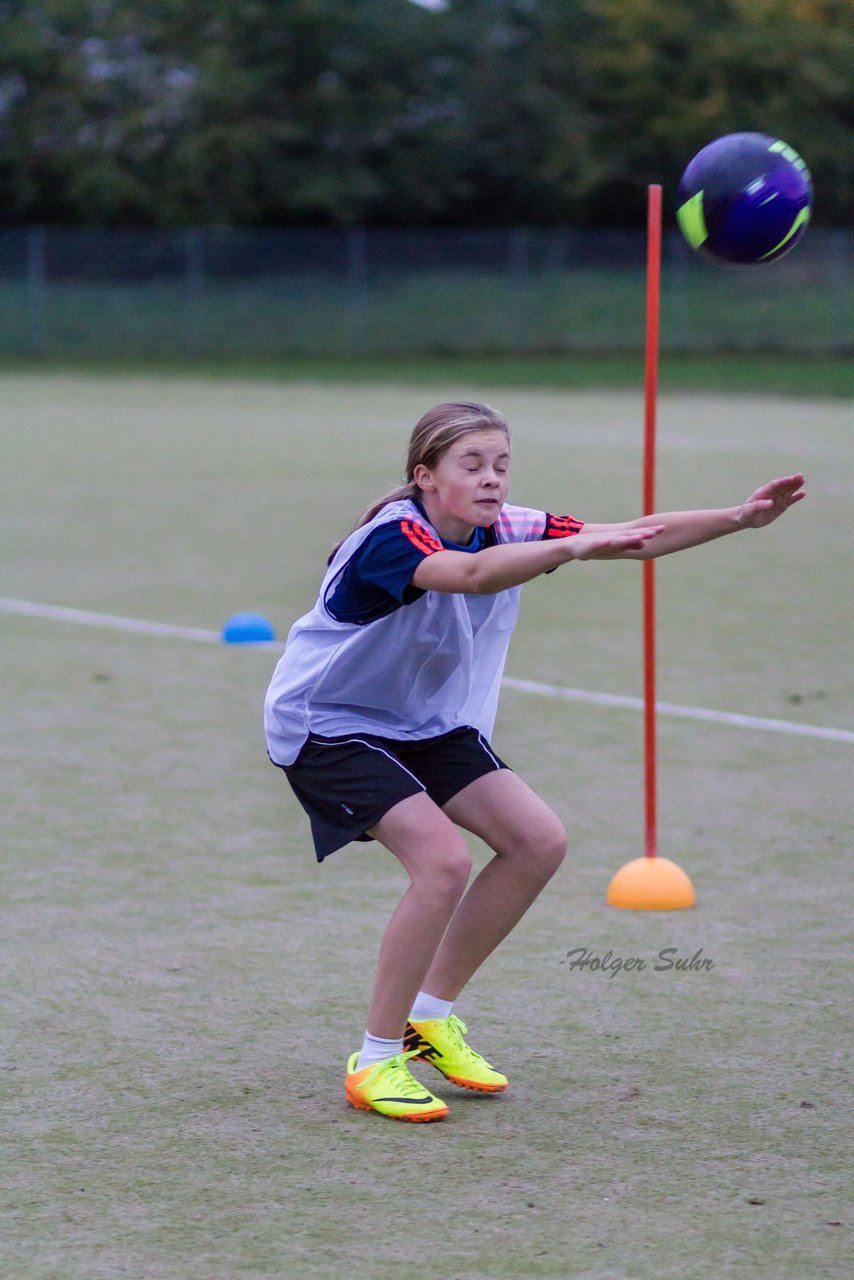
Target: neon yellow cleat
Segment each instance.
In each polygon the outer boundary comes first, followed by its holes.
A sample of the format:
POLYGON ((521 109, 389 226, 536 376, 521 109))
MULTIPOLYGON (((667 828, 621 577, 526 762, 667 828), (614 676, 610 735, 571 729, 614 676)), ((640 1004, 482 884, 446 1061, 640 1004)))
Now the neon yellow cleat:
POLYGON ((508 1084, 507 1078, 495 1069, 466 1043, 463 1037, 468 1027, 452 1013, 448 1018, 407 1023, 404 1041, 405 1050, 428 1062, 455 1084, 478 1092, 496 1093, 505 1090, 508 1084))
POLYGON ((406 1061, 416 1056, 414 1052, 405 1052, 378 1063, 356 1070, 358 1053, 353 1054, 348 1061, 345 1087, 347 1100, 354 1108, 377 1112, 390 1118, 408 1122, 428 1122, 441 1119, 448 1114, 448 1107, 434 1096, 411 1075, 406 1061))

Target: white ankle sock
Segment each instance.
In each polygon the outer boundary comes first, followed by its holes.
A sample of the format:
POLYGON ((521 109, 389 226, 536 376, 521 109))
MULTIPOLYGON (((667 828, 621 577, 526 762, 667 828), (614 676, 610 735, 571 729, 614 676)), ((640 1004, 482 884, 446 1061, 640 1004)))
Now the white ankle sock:
POLYGON ((450 1017, 454 1002, 440 999, 420 990, 415 999, 410 1016, 410 1020, 425 1021, 450 1017))
POLYGON ((386 1039, 374 1036, 366 1031, 363 1042, 356 1065, 356 1070, 375 1064, 402 1053, 403 1049, 403 1039, 386 1039))

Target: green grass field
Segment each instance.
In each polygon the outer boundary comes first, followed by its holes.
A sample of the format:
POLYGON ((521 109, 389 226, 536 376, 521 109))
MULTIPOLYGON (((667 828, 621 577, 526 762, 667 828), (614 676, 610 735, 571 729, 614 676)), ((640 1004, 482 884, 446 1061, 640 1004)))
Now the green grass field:
MULTIPOLYGON (((135 352, 160 356, 185 347, 214 355, 349 352, 417 354, 427 349, 465 353, 609 350, 632 351, 643 345, 645 269, 642 260, 634 269, 578 269, 568 277, 551 271, 532 277, 522 290, 505 273, 457 272, 412 274, 389 272, 356 297, 346 281, 319 275, 208 283, 198 298, 189 304, 184 280, 138 284, 52 284, 45 292, 43 337, 47 352, 59 356, 135 352)), ((663 284, 662 331, 665 348, 710 350, 770 348, 824 354, 835 350, 845 329, 824 271, 789 272, 789 306, 780 308, 780 279, 759 273, 742 276, 695 267, 679 289, 663 284)), ((5 284, 0 319, 0 350, 20 349, 20 318, 27 306, 26 286, 5 284)))
MULTIPOLYGON (((49 359, 0 355, 0 373, 70 373, 116 377, 147 377, 154 373, 163 378, 246 379, 254 381, 400 385, 437 388, 436 394, 443 395, 448 385, 482 388, 482 393, 512 389, 545 390, 598 390, 602 388, 635 390, 642 385, 644 374, 642 354, 599 353, 528 356, 359 356, 215 357, 189 359, 178 351, 171 358, 117 357, 49 359)), ((715 392, 850 399, 854 396, 854 365, 850 359, 792 354, 784 359, 768 354, 667 354, 659 370, 660 391, 715 392)))
MULTIPOLYGON (((851 786, 854 742, 660 717, 660 851, 690 872, 698 906, 676 913, 615 911, 604 904, 610 875, 642 851, 641 717, 635 711, 505 691, 494 744, 567 822, 571 853, 551 887, 458 1002, 475 1044, 512 1078, 505 1096, 478 1098, 439 1083, 452 1115, 440 1125, 405 1127, 345 1107, 343 1063, 360 1041, 378 938, 404 880, 379 847, 352 845, 318 868, 301 811, 265 757, 259 711, 275 654, 2 612, 5 723, 2 786, 5 867, 0 1068, 6 1152, 0 1254, 2 1280, 301 1280, 443 1276, 459 1280, 848 1280, 852 1247, 850 1059, 851 786), (609 976, 566 963, 572 948, 645 960, 645 970, 609 976), (672 946, 686 960, 701 950, 713 969, 656 972, 658 951, 672 946)), ((446 386, 9 372, 1 377, 4 417, 0 595, 9 598, 215 630, 237 610, 266 612, 281 634, 312 602, 328 551, 373 496, 397 480, 410 425, 437 398, 484 396, 508 414, 515 431, 512 500, 593 519, 630 518, 640 506, 641 393, 551 390, 450 381, 446 386)), ((852 732, 851 404, 842 399, 666 391, 659 404, 659 508, 733 504, 771 476, 804 469, 810 498, 779 523, 659 562, 659 698, 669 702, 852 732)), ((529 584, 508 665, 509 676, 609 693, 640 694, 640 567, 588 564, 529 584)))

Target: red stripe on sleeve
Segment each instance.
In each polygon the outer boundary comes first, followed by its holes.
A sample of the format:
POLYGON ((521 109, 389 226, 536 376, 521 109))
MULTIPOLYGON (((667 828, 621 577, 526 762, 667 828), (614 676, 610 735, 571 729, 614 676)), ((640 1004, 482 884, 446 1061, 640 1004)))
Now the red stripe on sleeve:
POLYGON ((546 521, 546 527, 543 538, 561 538, 575 535, 583 528, 584 522, 569 516, 557 516, 547 512, 546 521))
POLYGON ((444 550, 442 543, 421 526, 409 520, 401 520, 401 530, 413 545, 426 556, 444 550))

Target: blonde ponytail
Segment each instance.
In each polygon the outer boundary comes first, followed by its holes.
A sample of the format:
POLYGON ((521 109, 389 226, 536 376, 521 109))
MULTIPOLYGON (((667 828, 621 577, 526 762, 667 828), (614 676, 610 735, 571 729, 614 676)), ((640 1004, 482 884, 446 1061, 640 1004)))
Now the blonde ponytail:
POLYGON ((380 499, 375 502, 361 515, 354 528, 357 529, 370 522, 379 512, 383 507, 392 503, 407 499, 413 500, 419 492, 418 487, 414 482, 409 482, 393 489, 380 499))

